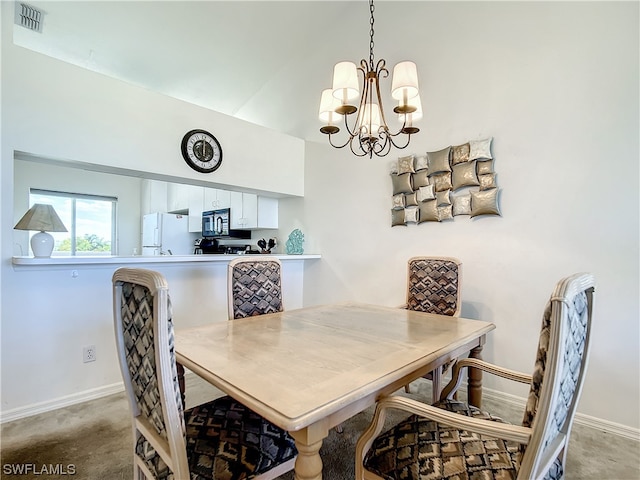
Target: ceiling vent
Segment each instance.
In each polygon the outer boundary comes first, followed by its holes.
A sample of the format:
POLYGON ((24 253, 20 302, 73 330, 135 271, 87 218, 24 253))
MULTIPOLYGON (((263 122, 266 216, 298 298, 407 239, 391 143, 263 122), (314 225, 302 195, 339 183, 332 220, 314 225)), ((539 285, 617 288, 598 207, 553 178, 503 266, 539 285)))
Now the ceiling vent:
POLYGON ((15 7, 15 24, 19 25, 28 29, 41 33, 42 29, 43 12, 25 3, 16 2, 15 7))

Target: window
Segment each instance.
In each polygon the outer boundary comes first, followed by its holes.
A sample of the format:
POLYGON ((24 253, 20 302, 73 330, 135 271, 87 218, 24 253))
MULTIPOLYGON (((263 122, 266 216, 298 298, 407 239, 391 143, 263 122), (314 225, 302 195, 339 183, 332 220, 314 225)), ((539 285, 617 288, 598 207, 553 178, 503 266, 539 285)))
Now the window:
POLYGON ((49 204, 53 206, 68 231, 64 232, 50 232, 54 238, 55 244, 52 256, 99 255, 116 255, 116 212, 117 198, 111 197, 34 189, 30 189, 30 206, 36 203, 49 204))

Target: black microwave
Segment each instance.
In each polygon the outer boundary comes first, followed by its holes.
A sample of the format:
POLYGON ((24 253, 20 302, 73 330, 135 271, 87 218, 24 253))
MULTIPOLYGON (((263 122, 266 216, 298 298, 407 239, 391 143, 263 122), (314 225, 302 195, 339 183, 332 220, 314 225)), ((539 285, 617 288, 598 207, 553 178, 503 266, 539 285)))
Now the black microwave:
POLYGON ((229 208, 210 211, 204 211, 202 214, 202 237, 207 238, 220 238, 224 237, 231 238, 247 239, 250 238, 251 232, 246 230, 232 230, 230 227, 231 216, 229 208))

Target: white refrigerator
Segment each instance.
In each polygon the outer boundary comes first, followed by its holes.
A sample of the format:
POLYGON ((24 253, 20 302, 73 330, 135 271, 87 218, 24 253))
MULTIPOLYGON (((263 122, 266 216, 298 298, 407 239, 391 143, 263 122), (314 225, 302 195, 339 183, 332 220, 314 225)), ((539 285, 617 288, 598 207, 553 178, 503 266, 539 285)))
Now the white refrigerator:
POLYGON ((146 256, 163 255, 183 255, 194 254, 193 237, 188 230, 188 216, 176 214, 158 213, 151 213, 143 216, 142 227, 142 255, 146 256))

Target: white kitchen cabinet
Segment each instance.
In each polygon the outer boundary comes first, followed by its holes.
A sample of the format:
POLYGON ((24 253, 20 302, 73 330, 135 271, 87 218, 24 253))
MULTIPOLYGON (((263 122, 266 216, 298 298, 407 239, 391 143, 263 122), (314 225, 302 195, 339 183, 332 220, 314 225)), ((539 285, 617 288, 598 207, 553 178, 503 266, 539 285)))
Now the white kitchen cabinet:
POLYGON ((204 211, 220 209, 225 208, 229 208, 231 205, 231 192, 227 190, 216 189, 212 188, 204 188, 204 211))
POLYGON ((169 183, 167 189, 167 211, 170 213, 180 213, 189 209, 190 203, 189 204, 191 192, 200 192, 203 188, 197 186, 175 183, 169 183))
POLYGON ((202 228, 202 214, 204 203, 204 188, 200 187, 194 187, 189 193, 188 207, 189 211, 189 215, 188 228, 189 232, 201 232, 202 228))
POLYGON ((141 214, 145 214, 157 212, 167 212, 167 192, 168 184, 162 181, 143 179, 141 185, 141 214))
POLYGON ((278 200, 274 198, 258 196, 254 194, 235 192, 231 192, 231 229, 264 229, 278 228, 278 200))
POLYGON ((246 229, 257 228, 257 196, 258 195, 238 192, 231 192, 231 216, 230 229, 246 229))
POLYGON ((258 196, 258 228, 271 228, 275 229, 279 228, 278 217, 278 199, 269 197, 258 196))

